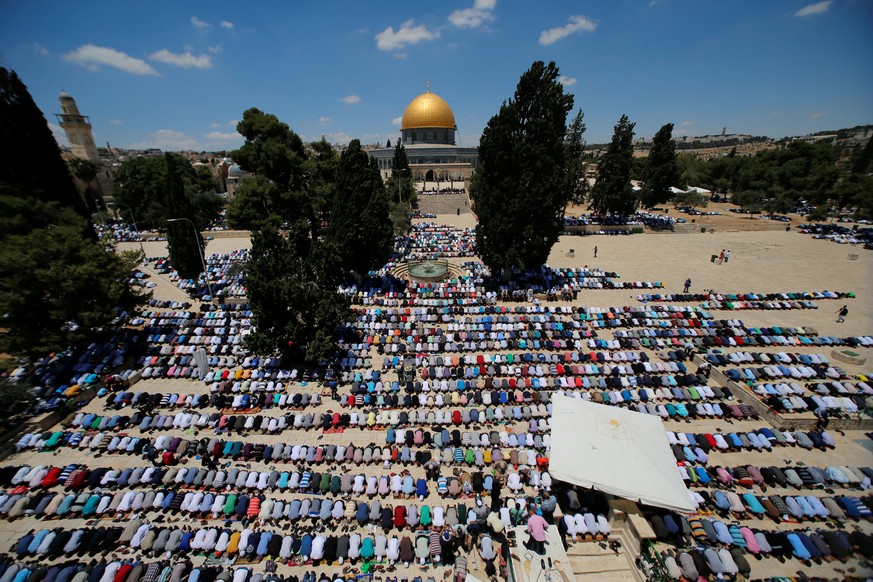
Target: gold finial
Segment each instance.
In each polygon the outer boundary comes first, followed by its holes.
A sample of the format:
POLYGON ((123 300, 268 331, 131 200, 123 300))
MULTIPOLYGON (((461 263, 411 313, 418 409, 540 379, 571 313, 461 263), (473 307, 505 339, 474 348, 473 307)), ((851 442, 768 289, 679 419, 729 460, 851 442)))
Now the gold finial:
POLYGON ((429 92, 430 84, 429 79, 427 79, 426 82, 426 92, 429 92))

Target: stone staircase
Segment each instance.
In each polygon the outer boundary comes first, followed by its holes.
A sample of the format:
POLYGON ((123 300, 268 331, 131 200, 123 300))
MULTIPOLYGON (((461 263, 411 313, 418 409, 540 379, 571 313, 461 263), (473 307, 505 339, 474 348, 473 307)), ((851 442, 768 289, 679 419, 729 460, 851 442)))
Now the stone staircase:
POLYGON ((645 582, 645 579, 634 564, 637 554, 631 550, 633 545, 629 535, 624 529, 618 528, 613 530, 609 537, 610 541, 616 540, 622 544, 617 554, 604 543, 598 542, 574 542, 566 549, 575 580, 595 582, 601 581, 645 582))
POLYGON ((654 533, 646 520, 642 517, 636 504, 625 500, 615 499, 610 501, 611 509, 609 519, 611 526, 611 532, 607 541, 572 542, 567 549, 567 555, 576 581, 605 581, 646 582, 646 577, 636 565, 636 560, 640 556, 642 544, 645 539, 654 539, 654 533), (617 553, 607 546, 609 541, 617 541, 621 544, 617 553))
POLYGON ((418 202, 418 210, 423 213, 444 214, 456 215, 459 208, 462 214, 470 214, 470 209, 467 203, 466 195, 460 194, 449 194, 445 195, 439 194, 425 194, 419 193, 417 198, 418 202))

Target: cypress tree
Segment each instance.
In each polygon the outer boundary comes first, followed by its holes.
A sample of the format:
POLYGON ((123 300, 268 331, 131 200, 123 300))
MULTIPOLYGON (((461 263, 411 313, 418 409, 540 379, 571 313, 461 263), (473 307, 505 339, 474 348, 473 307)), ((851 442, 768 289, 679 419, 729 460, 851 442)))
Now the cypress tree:
POLYGON ((82 217, 90 220, 90 211, 77 190, 45 118, 33 100, 26 87, 15 72, 0 66, 0 174, 4 182, 12 186, 22 194, 48 202, 54 201, 61 205, 72 209, 82 217))
POLYGON ((360 140, 354 139, 340 157, 337 185, 337 197, 332 211, 329 234, 341 252, 341 262, 345 268, 361 276, 366 276, 369 271, 383 266, 390 255, 393 243, 393 229, 389 214, 386 191, 375 160, 370 158, 361 148, 360 140))
POLYGON ((547 64, 537 61, 521 76, 513 97, 503 103, 498 113, 490 119, 480 141, 478 167, 473 179, 472 193, 479 222, 476 228, 477 253, 490 268, 504 270, 514 266, 529 269, 543 265, 563 229, 564 209, 574 194, 565 176, 567 171, 565 145, 567 113, 573 108, 573 96, 564 93, 562 84, 558 81, 559 71, 554 62, 547 64))
POLYGON ((626 216, 634 213, 638 205, 638 199, 632 188, 631 179, 633 168, 633 129, 636 124, 629 122, 627 115, 623 115, 615 126, 613 138, 606 151, 598 161, 597 181, 593 189, 591 197, 591 208, 600 215, 612 214, 626 216))
POLYGON ((166 177, 163 191, 164 197, 164 206, 167 210, 168 219, 182 218, 187 220, 168 222, 167 227, 168 247, 171 263, 182 278, 196 278, 203 270, 203 255, 201 251, 203 241, 192 204, 186 195, 183 174, 186 161, 177 154, 165 153, 164 158, 166 166, 166 177))
POLYGON ((676 144, 672 137, 673 123, 668 123, 661 127, 654 137, 651 150, 647 160, 643 187, 640 198, 641 204, 645 207, 650 207, 667 202, 672 196, 669 188, 676 186, 681 176, 676 154, 676 144))

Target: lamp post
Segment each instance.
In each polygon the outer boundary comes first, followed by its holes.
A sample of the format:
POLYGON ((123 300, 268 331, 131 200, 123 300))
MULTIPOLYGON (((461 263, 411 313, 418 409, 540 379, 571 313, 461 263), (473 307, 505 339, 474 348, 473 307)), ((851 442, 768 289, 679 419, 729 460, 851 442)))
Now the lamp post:
POLYGON ((397 174, 398 188, 398 204, 402 204, 402 191, 401 172, 409 172, 410 170, 405 168, 394 170, 397 174))
POLYGON ((171 218, 166 221, 169 223, 187 221, 192 227, 200 255, 205 281, 211 298, 215 298, 209 279, 208 271, 205 260, 205 251, 201 245, 199 233, 195 224, 189 218, 171 218))
POLYGON ((131 207, 127 205, 122 203, 112 202, 112 206, 122 206, 126 208, 129 212, 135 229, 136 229, 139 240, 138 240, 141 250, 144 258, 146 256, 140 233, 140 231, 136 222, 134 213, 131 207))

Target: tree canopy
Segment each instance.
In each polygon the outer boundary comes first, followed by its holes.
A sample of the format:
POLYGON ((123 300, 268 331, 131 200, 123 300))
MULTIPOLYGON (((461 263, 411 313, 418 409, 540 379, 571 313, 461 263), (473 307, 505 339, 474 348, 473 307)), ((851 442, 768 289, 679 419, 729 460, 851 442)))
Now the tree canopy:
POLYGON ((633 148, 634 123, 631 123, 626 115, 623 115, 615 126, 612 139, 604 154, 598 160, 597 180, 591 194, 590 207, 600 215, 612 214, 624 216, 631 214, 635 211, 638 205, 638 199, 632 188, 631 179, 634 165, 633 148))
POLYGON ((255 174, 241 185, 229 207, 227 218, 231 226, 252 229, 252 257, 245 267, 246 281, 253 313, 254 331, 247 338, 248 346, 261 353, 280 353, 284 356, 317 361, 333 351, 336 334, 349 315, 347 299, 338 293, 338 286, 351 272, 362 276, 385 263, 391 250, 393 237, 386 192, 377 167, 362 149, 358 140, 353 140, 339 158, 326 141, 305 145, 289 127, 274 116, 250 108, 244 114, 238 130, 247 138, 245 144, 232 155, 242 168, 255 174))
POLYGON ((487 265, 498 270, 512 267, 533 268, 543 265, 563 229, 564 210, 577 189, 572 179, 568 179, 566 117, 573 107, 573 96, 565 93, 559 79, 559 70, 553 61, 547 64, 537 60, 520 78, 513 97, 503 103, 498 113, 489 120, 480 141, 478 165, 471 188, 479 223, 476 228, 477 253, 487 265))
POLYGON ((97 240, 87 218, 89 214, 74 186, 66 165, 40 111, 15 73, 0 68, 0 132, 3 136, 0 178, 0 328, 0 352, 34 358, 65 349, 79 342, 90 341, 108 327, 121 310, 130 309, 144 299, 130 286, 131 272, 136 262, 131 255, 118 255, 110 242, 97 240))
POLYGON ((212 176, 207 173, 199 172, 179 154, 167 153, 162 156, 132 158, 123 162, 115 173, 113 197, 115 201, 132 209, 140 227, 162 227, 167 219, 183 216, 192 220, 201 228, 217 217, 224 201, 216 194, 212 176), (173 171, 172 186, 168 191, 171 167, 173 171), (179 203, 184 205, 186 214, 180 215, 179 203), (185 200, 172 200, 181 195, 185 200))
POLYGON ((71 209, 21 196, 21 192, 3 188, 0 197, 0 213, 8 217, 4 222, 16 222, 16 228, 0 236, 0 309, 3 314, 4 333, 0 333, 0 351, 34 357, 63 349, 80 342, 91 341, 118 315, 117 309, 129 310, 141 300, 128 283, 136 261, 131 255, 118 256, 107 243, 84 236, 85 220, 71 209))
POLYGON ((79 195, 58 147, 44 116, 34 102, 25 85, 14 71, 0 67, 0 180, 19 191, 27 193, 47 202, 54 201, 61 205, 72 209, 83 218, 89 218, 91 214, 83 198, 79 195))
POLYGON ((383 266, 389 257, 393 246, 393 230, 390 218, 385 188, 375 160, 370 158, 361 148, 360 141, 356 139, 351 141, 341 155, 337 183, 337 195, 331 214, 328 235, 336 245, 343 269, 365 277, 369 271, 383 266))
POLYGON ((873 217, 873 190, 870 186, 872 179, 865 171, 857 171, 866 167, 866 158, 873 155, 870 144, 851 156, 844 156, 844 151, 830 144, 794 140, 777 147, 765 150, 750 156, 738 156, 735 150, 725 157, 703 160, 686 155, 678 156, 685 183, 706 187, 716 192, 731 193, 736 204, 742 201, 744 207, 776 213, 784 213, 797 208, 802 200, 819 208, 814 217, 818 219, 826 217, 828 213, 850 209, 858 218, 873 217))
POLYGON ((661 127, 654 137, 651 150, 645 164, 644 183, 640 196, 642 206, 650 208, 668 201, 672 195, 670 188, 678 185, 681 175, 676 154, 676 144, 672 137, 673 123, 668 123, 661 127))
POLYGON ((586 129, 583 112, 580 110, 574 118, 567 131, 565 138, 566 171, 567 187, 571 192, 571 201, 577 204, 581 204, 586 200, 589 193, 588 183, 585 176, 587 165, 585 154, 585 146, 584 133, 586 129))

